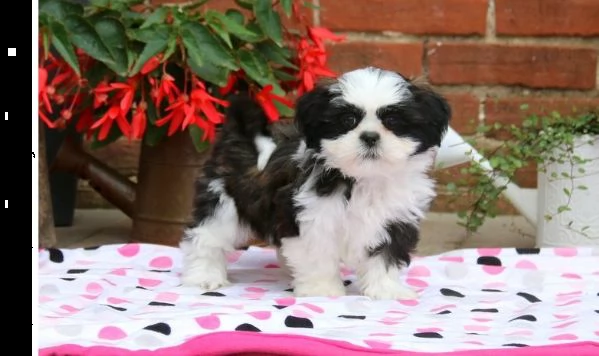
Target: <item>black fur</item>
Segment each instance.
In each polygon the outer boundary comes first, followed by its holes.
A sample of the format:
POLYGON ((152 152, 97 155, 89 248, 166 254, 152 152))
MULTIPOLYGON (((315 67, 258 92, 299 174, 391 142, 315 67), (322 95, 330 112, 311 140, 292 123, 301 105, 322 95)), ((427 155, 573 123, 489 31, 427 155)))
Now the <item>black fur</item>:
POLYGON ((409 265, 411 261, 410 253, 414 252, 419 239, 419 230, 417 226, 402 222, 391 222, 385 227, 385 231, 389 237, 387 241, 368 251, 370 256, 382 255, 387 266, 388 267, 394 265, 409 265))

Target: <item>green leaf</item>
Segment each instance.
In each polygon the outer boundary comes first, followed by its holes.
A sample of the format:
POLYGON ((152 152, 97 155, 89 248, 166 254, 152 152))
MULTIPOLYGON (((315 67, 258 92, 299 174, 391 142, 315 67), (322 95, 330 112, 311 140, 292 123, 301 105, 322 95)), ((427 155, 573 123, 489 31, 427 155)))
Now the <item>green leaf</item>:
POLYGON ((245 22, 245 16, 239 10, 235 9, 228 9, 225 13, 226 16, 232 21, 234 21, 241 26, 244 26, 245 22))
POLYGON ((253 7, 256 0, 235 0, 235 3, 242 8, 249 10, 251 10, 253 7))
POLYGON ((219 67, 207 62, 200 66, 196 65, 194 61, 189 58, 187 63, 193 72, 201 78, 220 87, 226 86, 230 70, 222 67, 219 67))
POLYGON ((79 76, 81 75, 78 60, 74 49, 72 45, 69 40, 66 30, 63 25, 57 22, 50 22, 50 29, 52 32, 51 36, 52 44, 56 50, 69 65, 77 74, 79 76))
POLYGON ((186 11, 187 11, 195 9, 203 5, 209 1, 210 0, 197 0, 199 1, 194 1, 187 5, 185 5, 181 8, 186 11))
POLYGON ((282 46, 283 39, 282 38, 282 29, 281 20, 279 15, 273 8, 271 0, 256 0, 254 7, 254 12, 258 23, 266 35, 274 41, 277 45, 282 46))
POLYGON ((297 77, 290 74, 282 70, 278 69, 274 69, 273 72, 276 78, 280 81, 286 82, 290 82, 297 81, 297 77))
POLYGON ((176 38, 168 41, 167 47, 164 53, 163 60, 165 61, 171 57, 175 52, 177 48, 177 40, 176 38))
POLYGON ((212 30, 226 43, 228 47, 232 49, 233 45, 231 41, 230 35, 227 31, 222 23, 218 22, 212 22, 208 24, 212 30))
POLYGON ((197 22, 191 22, 187 21, 181 27, 181 34, 184 44, 190 55, 196 62, 200 66, 204 61, 236 71, 238 67, 233 56, 213 33, 205 26, 197 22))
POLYGON ((566 211, 570 211, 571 210, 568 206, 564 205, 562 205, 558 207, 557 211, 558 213, 562 213, 566 211))
POLYGON ((281 0, 280 2, 287 17, 291 17, 292 13, 292 6, 293 0, 281 0))
POLYGON ((274 101, 274 104, 281 117, 290 118, 294 117, 294 112, 293 108, 291 108, 277 101, 274 101))
POLYGON ((260 43, 256 45, 257 50, 263 54, 267 59, 277 64, 279 64, 285 67, 295 69, 299 68, 289 61, 291 54, 289 49, 279 47, 274 43, 270 41, 266 41, 260 43))
POLYGON ((249 42, 261 40, 262 36, 248 29, 243 23, 243 15, 242 15, 242 21, 240 24, 237 18, 235 18, 239 15, 231 15, 235 17, 231 17, 220 12, 212 10, 208 10, 206 13, 206 16, 209 20, 210 25, 216 22, 221 23, 221 30, 232 34, 240 39, 245 40, 249 42))
POLYGON ((129 73, 129 76, 133 76, 137 74, 149 59, 153 57, 163 51, 167 46, 169 44, 168 40, 162 39, 159 38, 151 42, 147 43, 142 51, 139 56, 134 66, 129 73))
POLYGON ((72 15, 82 15, 84 11, 82 5, 70 1, 58 0, 40 0, 39 5, 39 12, 40 14, 44 13, 52 17, 63 23, 67 16, 72 15))
POLYGON ((162 140, 166 135, 169 125, 164 125, 158 128, 155 124, 151 124, 147 126, 146 134, 145 132, 144 136, 144 140, 143 142, 149 146, 155 146, 162 141, 162 140))
POLYGON ((203 130, 196 125, 190 125, 189 128, 189 132, 197 152, 202 152, 209 148, 210 146, 210 142, 202 140, 203 132, 204 134, 203 130))
POLYGON ((144 22, 140 27, 140 29, 148 28, 149 27, 155 24, 163 24, 170 10, 169 8, 165 7, 160 7, 148 16, 144 22))
POLYGON ((588 187, 583 185, 579 185, 578 187, 577 185, 577 189, 582 190, 588 190, 588 187))
POLYGON ((107 64, 116 64, 110 52, 93 26, 88 21, 81 17, 76 15, 69 15, 64 22, 67 29, 71 34, 72 43, 83 50, 90 56, 103 63, 107 64))
POLYGON ((109 17, 100 19, 96 22, 94 27, 102 41, 105 44, 114 60, 114 64, 110 63, 106 64, 117 73, 122 76, 126 75, 129 61, 127 52, 128 42, 125 29, 122 23, 114 18, 109 17))
POLYGON ((272 75, 269 70, 268 64, 266 60, 259 52, 246 49, 241 49, 238 53, 239 58, 241 67, 249 77, 257 82, 263 86, 270 84, 274 80, 270 80, 272 75))
POLYGON ((128 34, 131 37, 136 40, 144 43, 148 43, 153 41, 157 39, 168 39, 169 37, 171 26, 164 24, 158 24, 147 28, 135 30, 130 30, 128 34))

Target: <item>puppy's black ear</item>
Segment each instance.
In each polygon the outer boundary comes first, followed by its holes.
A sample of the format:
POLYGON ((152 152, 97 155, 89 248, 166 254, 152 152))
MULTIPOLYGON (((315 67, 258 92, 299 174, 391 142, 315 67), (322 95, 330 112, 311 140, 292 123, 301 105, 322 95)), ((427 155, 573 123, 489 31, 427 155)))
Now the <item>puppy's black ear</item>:
POLYGON ((317 132, 320 120, 327 109, 333 96, 329 89, 329 84, 320 84, 310 91, 304 94, 298 99, 296 104, 295 123, 301 134, 305 137, 308 148, 316 148, 318 144, 318 132, 317 132))
POLYGON ((416 80, 411 82, 410 90, 413 95, 413 101, 421 114, 434 128, 438 137, 436 144, 440 145, 443 136, 447 130, 452 116, 452 110, 446 99, 426 83, 416 80))

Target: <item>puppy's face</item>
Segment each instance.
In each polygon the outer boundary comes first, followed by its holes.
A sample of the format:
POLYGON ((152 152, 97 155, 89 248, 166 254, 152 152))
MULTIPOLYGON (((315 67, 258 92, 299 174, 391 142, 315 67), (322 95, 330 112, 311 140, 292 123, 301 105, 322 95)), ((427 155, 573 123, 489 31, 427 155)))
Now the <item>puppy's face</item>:
POLYGON ((345 174, 356 178, 381 175, 390 175, 405 166, 410 159, 421 156, 429 156, 432 163, 435 148, 439 146, 448 126, 451 112, 447 103, 442 97, 426 87, 411 82, 394 72, 369 67, 346 73, 332 84, 319 86, 299 99, 296 112, 296 122, 300 130, 305 136, 307 147, 318 152, 328 166, 339 169, 345 174))

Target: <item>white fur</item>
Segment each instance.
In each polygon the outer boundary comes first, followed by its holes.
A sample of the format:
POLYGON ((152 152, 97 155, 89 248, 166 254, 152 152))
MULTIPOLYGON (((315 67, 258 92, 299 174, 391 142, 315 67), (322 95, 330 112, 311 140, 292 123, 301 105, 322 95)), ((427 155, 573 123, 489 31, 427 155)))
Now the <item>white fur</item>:
POLYGON ((184 267, 181 278, 184 285, 194 285, 206 290, 213 290, 229 284, 227 277, 225 253, 234 249, 235 246, 243 242, 249 236, 248 228, 239 225, 236 208, 233 199, 225 194, 222 180, 215 180, 209 184, 209 190, 220 195, 220 200, 213 216, 195 228, 189 229, 185 232, 185 237, 179 246, 184 254, 184 267))
POLYGON ((263 170, 266 166, 272 154, 276 148, 276 144, 272 138, 261 135, 257 135, 254 140, 259 155, 257 161, 257 166, 258 170, 263 170))

